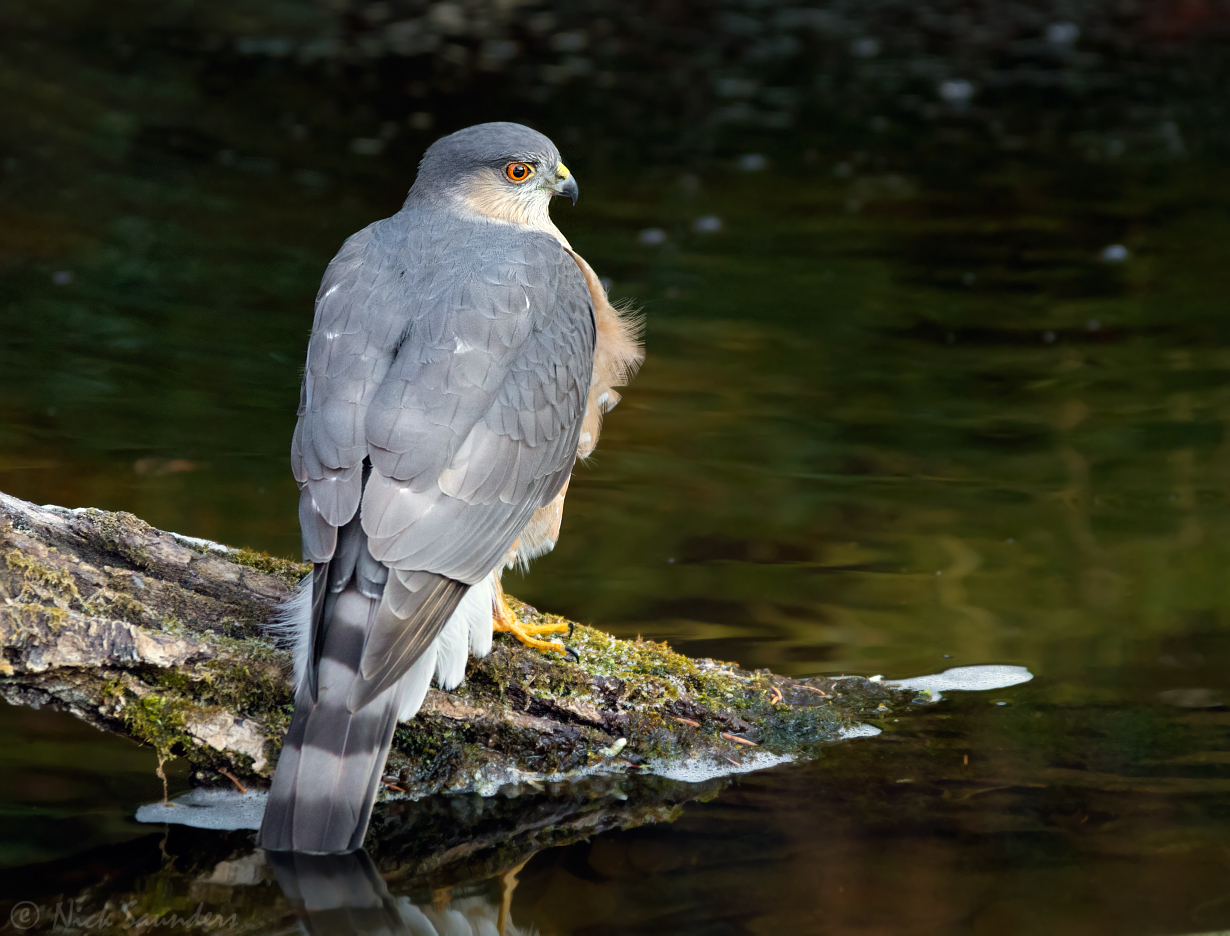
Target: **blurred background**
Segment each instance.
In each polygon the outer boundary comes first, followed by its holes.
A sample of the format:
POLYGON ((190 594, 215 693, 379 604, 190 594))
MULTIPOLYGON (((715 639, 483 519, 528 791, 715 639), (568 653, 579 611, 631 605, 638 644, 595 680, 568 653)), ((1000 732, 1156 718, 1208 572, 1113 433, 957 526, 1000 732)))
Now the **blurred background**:
MULTIPOLYGON (((553 209, 557 224, 603 277, 645 311, 647 360, 572 486, 559 547, 505 587, 530 603, 613 631, 792 675, 853 672, 908 676, 968 663, 1022 663, 1039 678, 991 703, 979 698, 792 773, 769 773, 673 825, 546 854, 522 874, 543 932, 1073 932, 1188 932, 1228 925, 1230 562, 1230 358, 1229 5, 1222 0, 768 2, 369 2, 358 0, 5 0, 0 18, 0 490, 36 502, 127 510, 166 530, 297 555, 296 493, 286 458, 315 290, 324 266, 348 234, 400 207, 423 149, 442 134, 482 120, 521 120, 553 137, 580 182, 580 203, 553 209), (720 875, 687 863, 735 841, 720 875), (614 907, 648 909, 617 923, 614 907)), ((138 795, 136 751, 80 759, 73 728, 8 710, 0 791, 15 821, 0 858, 16 865, 136 833, 121 818, 138 795), (86 762, 98 775, 75 786, 64 764, 86 762)))

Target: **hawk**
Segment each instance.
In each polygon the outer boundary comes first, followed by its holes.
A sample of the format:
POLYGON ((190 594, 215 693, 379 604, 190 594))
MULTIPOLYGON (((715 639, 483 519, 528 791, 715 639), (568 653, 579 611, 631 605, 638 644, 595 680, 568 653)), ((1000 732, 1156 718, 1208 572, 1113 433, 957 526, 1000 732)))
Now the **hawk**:
POLYGON ((502 570, 553 548, 573 464, 593 451, 603 414, 619 400, 614 387, 625 383, 642 359, 635 321, 611 305, 599 280, 549 218, 551 197, 577 198, 578 186, 549 138, 517 123, 486 123, 444 137, 427 149, 401 211, 350 236, 327 268, 318 294, 292 446, 292 469, 301 490, 299 511, 304 555, 314 566, 282 623, 294 635, 295 709, 272 784, 257 844, 268 850, 340 854, 362 845, 396 724, 414 717, 433 678, 446 691, 463 682, 468 654, 487 655, 494 630, 506 630, 541 650, 563 649, 542 637, 551 627, 525 628, 506 610, 500 585, 502 570))

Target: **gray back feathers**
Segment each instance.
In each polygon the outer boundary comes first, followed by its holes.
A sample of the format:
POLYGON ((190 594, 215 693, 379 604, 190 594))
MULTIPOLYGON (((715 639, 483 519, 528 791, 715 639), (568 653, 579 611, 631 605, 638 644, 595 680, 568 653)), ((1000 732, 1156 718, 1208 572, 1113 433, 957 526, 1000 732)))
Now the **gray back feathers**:
POLYGON ((571 471, 591 374, 595 334, 588 290, 575 262, 550 235, 465 219, 441 210, 410 208, 351 237, 328 270, 319 295, 291 464, 306 496, 301 512, 306 558, 319 562, 331 558, 337 538, 325 528, 345 525, 359 508, 364 457, 373 466, 362 515, 374 558, 398 569, 435 572, 471 584, 488 574, 536 509, 552 499, 571 471))

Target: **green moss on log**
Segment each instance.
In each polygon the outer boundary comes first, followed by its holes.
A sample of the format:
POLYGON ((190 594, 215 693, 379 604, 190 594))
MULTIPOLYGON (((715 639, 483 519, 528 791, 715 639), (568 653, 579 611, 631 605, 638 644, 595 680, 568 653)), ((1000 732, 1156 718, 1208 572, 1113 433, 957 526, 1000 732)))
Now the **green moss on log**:
POLYGON ((139 569, 150 570, 154 569, 154 562, 142 541, 148 538, 155 532, 152 527, 131 513, 122 511, 114 513, 93 508, 86 510, 86 515, 92 523, 103 546, 108 550, 122 557, 139 569))
POLYGON ((10 569, 20 574, 27 584, 44 587, 57 594, 65 600, 80 600, 80 594, 70 574, 38 560, 31 555, 15 550, 10 550, 4 553, 5 564, 10 569))
POLYGON ((233 549, 226 553, 226 560, 275 576, 289 586, 294 587, 313 569, 311 563, 298 562, 287 558, 273 556, 264 552, 243 548, 245 549, 233 549))

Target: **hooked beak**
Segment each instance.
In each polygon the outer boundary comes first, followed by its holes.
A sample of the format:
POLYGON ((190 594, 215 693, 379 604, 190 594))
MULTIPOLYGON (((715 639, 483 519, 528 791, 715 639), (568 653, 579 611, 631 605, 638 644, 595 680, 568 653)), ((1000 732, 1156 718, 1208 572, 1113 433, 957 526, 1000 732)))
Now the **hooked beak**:
POLYGON ((577 183, 566 166, 561 162, 557 167, 557 180, 551 191, 556 195, 569 197, 574 206, 579 194, 577 183))

